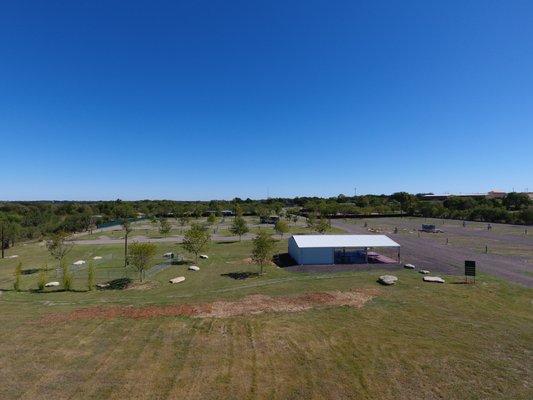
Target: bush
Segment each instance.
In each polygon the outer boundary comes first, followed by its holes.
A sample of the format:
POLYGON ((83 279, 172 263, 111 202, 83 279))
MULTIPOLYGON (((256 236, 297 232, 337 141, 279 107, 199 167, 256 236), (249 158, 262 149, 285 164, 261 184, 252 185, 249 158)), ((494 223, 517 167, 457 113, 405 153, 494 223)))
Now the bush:
POLYGON ((90 291, 94 290, 95 286, 95 274, 94 265, 91 261, 89 264, 88 273, 88 290, 90 291))
POLYGON ((14 290, 18 292, 21 290, 20 286, 21 284, 22 262, 19 262, 15 270, 15 275, 14 290))
POLYGON ((41 292, 42 291, 45 289, 45 286, 47 278, 47 265, 44 265, 46 266, 42 269, 40 271, 38 279, 38 288, 41 292))
POLYGON ((69 267, 65 262, 62 262, 61 266, 62 270, 62 279, 63 287, 65 291, 70 291, 72 288, 72 275, 70 274, 69 267))

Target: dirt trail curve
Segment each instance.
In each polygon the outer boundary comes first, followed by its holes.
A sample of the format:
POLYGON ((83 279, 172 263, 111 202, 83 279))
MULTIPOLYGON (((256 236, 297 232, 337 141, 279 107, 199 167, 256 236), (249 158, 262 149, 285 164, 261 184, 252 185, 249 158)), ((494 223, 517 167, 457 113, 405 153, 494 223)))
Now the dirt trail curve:
MULTIPOLYGON (((418 267, 445 274, 464 275, 464 260, 475 260, 480 271, 484 273, 495 275, 511 282, 518 283, 528 287, 533 287, 533 265, 527 263, 525 259, 515 256, 506 256, 480 253, 467 248, 453 247, 419 238, 415 235, 411 236, 392 234, 391 238, 401 245, 402 260, 414 264, 418 267)), ((357 234, 365 234, 369 233, 364 227, 341 221, 332 221, 333 226, 343 229, 347 232, 357 234)))

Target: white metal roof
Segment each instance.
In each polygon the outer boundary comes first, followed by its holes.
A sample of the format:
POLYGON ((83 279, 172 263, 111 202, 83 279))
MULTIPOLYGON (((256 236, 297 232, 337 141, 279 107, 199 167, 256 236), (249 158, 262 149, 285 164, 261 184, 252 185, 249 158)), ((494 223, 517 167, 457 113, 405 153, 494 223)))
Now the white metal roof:
POLYGON ((319 248, 342 247, 400 247, 400 245, 385 235, 347 235, 340 234, 336 235, 293 235, 294 240, 299 248, 319 248))

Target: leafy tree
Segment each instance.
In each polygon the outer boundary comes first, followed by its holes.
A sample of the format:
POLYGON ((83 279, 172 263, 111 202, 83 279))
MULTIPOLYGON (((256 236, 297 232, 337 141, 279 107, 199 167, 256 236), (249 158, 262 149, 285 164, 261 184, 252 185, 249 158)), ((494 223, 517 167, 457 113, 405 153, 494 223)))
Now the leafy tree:
POLYGON ((260 220, 263 219, 270 217, 271 211, 267 206, 261 205, 256 208, 256 214, 259 216, 260 220))
POLYGON ((399 202, 401 206, 401 211, 406 212, 412 212, 412 210, 417 201, 416 197, 413 195, 406 192, 396 192, 396 193, 391 194, 390 199, 399 202))
POLYGON ((215 225, 217 223, 218 219, 216 215, 212 213, 207 217, 207 221, 209 225, 215 225))
POLYGON ((289 227, 286 221, 280 219, 280 220, 277 221, 274 227, 275 230, 280 236, 282 238, 284 233, 286 233, 289 231, 289 227))
POLYGON ((314 228, 315 224, 316 226, 316 221, 317 219, 314 213, 310 213, 307 217, 306 220, 308 229, 309 228, 314 228))
POLYGON ((88 290, 90 291, 94 290, 95 286, 95 269, 94 264, 93 262, 89 262, 88 271, 88 290))
POLYGON ((66 233, 61 232, 54 235, 47 241, 46 246, 51 256, 57 260, 61 266, 65 257, 73 248, 74 244, 66 241, 67 237, 66 233))
POLYGON ((234 234, 239 236, 239 240, 241 241, 242 240, 242 236, 248 232, 249 232, 249 229, 244 218, 240 217, 236 217, 233 222, 230 228, 230 232, 234 234))
POLYGON ((518 210, 523 209, 528 207, 531 201, 528 195, 524 193, 511 192, 506 195, 503 199, 503 203, 507 209, 512 210, 518 210))
POLYGON ((134 243, 130 246, 129 253, 129 258, 130 262, 139 272, 139 277, 140 281, 142 283, 146 268, 148 269, 151 259, 155 256, 157 249, 156 245, 154 243, 150 243, 134 243))
POLYGON ((268 233, 264 231, 260 231, 257 235, 253 240, 252 260, 260 266, 260 274, 263 275, 263 265, 269 261, 272 258, 274 246, 274 242, 268 233))
POLYGON ((234 204, 234 208, 235 218, 240 217, 243 215, 243 210, 241 205, 236 202, 234 204))
POLYGON ((163 235, 167 235, 170 233, 171 229, 171 225, 167 218, 161 218, 159 221, 159 233, 163 235))
POLYGON ((22 264, 23 263, 19 262, 16 267, 15 270, 15 275, 14 290, 18 292, 21 290, 21 280, 22 268, 22 264))
POLYGON ((188 224, 190 220, 190 217, 186 215, 182 215, 179 219, 180 224, 182 227, 188 224))
POLYGON ((328 220, 324 218, 321 218, 317 220, 314 225, 314 229, 319 233, 322 234, 329 230, 331 228, 330 224, 328 220))
POLYGON ((185 233, 183 243, 182 241, 182 246, 186 251, 195 255, 195 262, 198 263, 198 258, 200 253, 205 251, 208 248, 210 240, 210 235, 206 228, 199 224, 193 224, 189 230, 185 233))
POLYGON ((526 225, 533 225, 533 207, 529 207, 529 208, 520 212, 519 217, 526 225))

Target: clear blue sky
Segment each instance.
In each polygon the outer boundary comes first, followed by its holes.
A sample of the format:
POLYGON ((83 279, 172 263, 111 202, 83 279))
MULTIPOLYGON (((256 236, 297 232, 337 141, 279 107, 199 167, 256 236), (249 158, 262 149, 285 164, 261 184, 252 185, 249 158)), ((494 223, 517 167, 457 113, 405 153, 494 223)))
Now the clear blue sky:
POLYGON ((218 198, 279 196, 352 194, 355 185, 360 193, 423 192, 463 192, 533 188, 533 1, 511 1, 228 1, 5 1, 0 6, 0 159, 3 167, 0 199, 138 199, 142 198, 205 199, 218 198))

